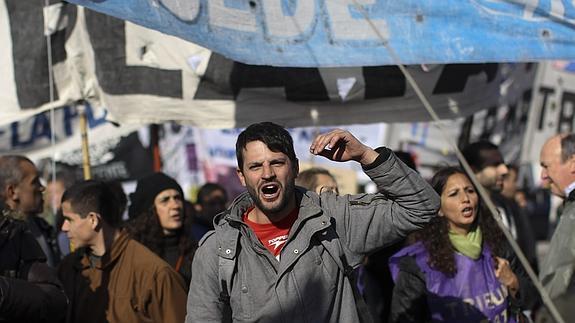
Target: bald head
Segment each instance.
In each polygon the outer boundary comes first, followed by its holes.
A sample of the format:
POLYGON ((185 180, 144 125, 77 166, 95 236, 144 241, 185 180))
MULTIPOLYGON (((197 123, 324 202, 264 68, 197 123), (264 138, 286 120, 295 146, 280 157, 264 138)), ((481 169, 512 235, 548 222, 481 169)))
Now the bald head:
POLYGON ((43 197, 44 187, 41 185, 38 172, 34 164, 27 157, 16 155, 0 156, 0 197, 6 205, 12 210, 20 212, 25 215, 43 212, 43 197))
POLYGON ((550 188, 552 193, 560 197, 566 197, 565 189, 570 185, 575 182, 575 134, 569 134, 561 134, 553 136, 546 141, 541 150, 540 157, 540 163, 542 168, 541 173, 541 181, 550 188))

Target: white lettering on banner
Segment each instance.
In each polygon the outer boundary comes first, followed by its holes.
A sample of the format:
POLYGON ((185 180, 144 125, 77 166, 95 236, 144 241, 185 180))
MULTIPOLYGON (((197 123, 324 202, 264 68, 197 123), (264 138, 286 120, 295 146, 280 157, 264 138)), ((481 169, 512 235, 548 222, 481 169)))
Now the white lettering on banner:
MULTIPOLYGON (((0 152, 7 152, 15 150, 31 149, 49 143, 51 138, 51 126, 48 111, 18 122, 14 122, 9 125, 0 127, 0 152)), ((55 128, 53 129, 56 141, 60 141, 71 137, 74 133, 79 116, 76 108, 68 106, 55 110, 55 128)), ((89 128, 92 129, 105 123, 105 113, 98 115, 100 109, 94 109, 89 107, 85 110, 89 128)))
POLYGON ((291 4, 295 9, 292 8, 294 14, 288 15, 285 14, 282 6, 282 0, 262 0, 264 16, 268 33, 272 36, 283 37, 292 37, 300 35, 307 30, 314 27, 311 26, 315 16, 315 1, 306 0, 292 1, 291 4))
POLYGON ((550 11, 549 8, 549 1, 531 0, 518 1, 490 0, 472 0, 473 3, 488 12, 489 14, 504 15, 515 17, 521 17, 524 19, 531 21, 544 21, 549 19, 549 15, 558 20, 565 20, 573 22, 575 18, 575 7, 572 1, 568 0, 550 0, 550 11))
POLYGON ((225 0, 210 0, 208 3, 208 7, 209 21, 210 25, 247 32, 256 32, 256 17, 253 11, 249 8, 246 10, 231 8, 225 5, 225 0))
MULTIPOLYGON (((362 40, 379 39, 378 34, 373 29, 361 12, 357 12, 357 17, 352 17, 351 12, 352 7, 356 11, 354 3, 365 6, 376 3, 376 0, 343 0, 341 1, 327 1, 325 2, 330 18, 330 24, 335 40, 341 40, 345 41, 354 40, 362 40)), ((379 33, 383 36, 384 40, 389 39, 389 32, 387 24, 385 20, 371 18, 371 21, 379 33)), ((363 10, 367 10, 364 6, 363 10)))
POLYGON ((158 1, 163 5, 174 15, 178 18, 186 22, 190 22, 197 18, 200 10, 200 5, 199 0, 162 0, 158 1))
MULTIPOLYGON (((306 31, 312 29, 319 16, 316 12, 316 1, 308 0, 293 1, 277 0, 261 0, 263 8, 263 28, 268 34, 270 41, 274 41, 273 37, 292 37, 303 36, 306 31), (291 12, 286 15, 285 8, 289 8, 291 12)), ((363 40, 378 40, 379 36, 375 32, 372 27, 355 7, 356 3, 363 6, 363 10, 370 11, 365 7, 376 4, 377 0, 344 0, 342 1, 325 1, 324 4, 327 9, 327 20, 331 28, 332 36, 336 41, 363 40)), ((250 6, 246 8, 233 8, 226 4, 226 0, 211 0, 207 2, 208 7, 207 14, 210 25, 244 32, 258 33, 256 13, 256 7, 259 2, 253 1, 246 2, 250 6)), ((161 0, 160 3, 172 14, 178 18, 187 22, 192 22, 199 15, 200 7, 198 0, 189 1, 179 0, 161 0)), ((386 40, 390 36, 386 20, 371 18, 372 23, 386 40)))

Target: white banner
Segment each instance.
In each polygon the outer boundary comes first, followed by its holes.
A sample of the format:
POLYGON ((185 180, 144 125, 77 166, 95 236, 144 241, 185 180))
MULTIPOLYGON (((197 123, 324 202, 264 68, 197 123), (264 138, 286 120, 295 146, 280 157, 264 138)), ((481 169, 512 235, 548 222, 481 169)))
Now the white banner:
POLYGON ((573 132, 575 128, 575 61, 551 61, 540 65, 537 78, 534 87, 527 131, 523 145, 522 162, 527 163, 532 163, 536 166, 533 171, 534 178, 539 183, 539 162, 540 151, 545 141, 555 134, 562 133, 573 132))
MULTIPOLYGON (((0 124, 5 124, 50 108, 85 100, 96 106, 108 106, 111 119, 121 123, 145 123, 175 120, 202 128, 241 128, 258 121, 272 121, 288 127, 319 126, 387 122, 426 121, 431 119, 397 66, 363 66, 344 68, 286 68, 250 65, 235 62, 192 43, 64 2, 57 2, 44 9, 39 1, 0 0, 0 63, 4 70, 0 77, 0 124), (48 52, 45 34, 50 36, 51 56, 48 52)), ((512 73, 507 73, 506 64, 487 64, 435 65, 410 65, 408 69, 441 117, 450 119, 468 116, 476 111, 496 105, 501 98, 501 84, 526 79, 529 65, 520 64, 512 73)))

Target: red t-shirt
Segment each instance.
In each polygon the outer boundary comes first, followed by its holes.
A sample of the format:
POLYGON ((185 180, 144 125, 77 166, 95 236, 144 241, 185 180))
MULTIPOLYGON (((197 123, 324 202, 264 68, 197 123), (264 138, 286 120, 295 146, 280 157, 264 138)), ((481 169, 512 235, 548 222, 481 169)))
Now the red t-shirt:
POLYGON ((254 232, 263 245, 279 260, 281 251, 287 240, 290 229, 295 222, 298 216, 299 208, 296 208, 282 220, 278 222, 266 224, 259 224, 249 220, 247 215, 255 208, 251 207, 243 215, 243 220, 254 232))

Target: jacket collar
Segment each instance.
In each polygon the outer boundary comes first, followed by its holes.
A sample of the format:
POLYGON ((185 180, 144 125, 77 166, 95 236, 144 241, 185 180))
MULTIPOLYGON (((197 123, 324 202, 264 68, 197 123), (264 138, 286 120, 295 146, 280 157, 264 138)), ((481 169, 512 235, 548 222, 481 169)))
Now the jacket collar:
MULTIPOLYGON (((216 230, 219 247, 218 252, 222 257, 231 259, 235 256, 237 249, 237 242, 240 232, 240 226, 245 225, 242 220, 242 216, 248 208, 252 206, 254 203, 248 192, 244 192, 235 199, 227 210, 217 215, 214 219, 214 226, 216 230)), ((329 219, 322 211, 320 198, 315 192, 307 191, 301 187, 296 187, 296 205, 300 208, 298 218, 293 226, 293 231, 299 230, 303 223, 310 223, 304 227, 306 234, 311 236, 313 233, 326 228, 331 224, 329 219)))
MULTIPOLYGON (((128 244, 131 239, 126 231, 122 230, 118 236, 113 242, 109 250, 101 257, 100 261, 95 264, 94 268, 102 270, 114 264, 118 258, 122 255, 128 244)), ((81 260, 81 267, 86 268, 91 267, 90 260, 90 251, 86 247, 86 249, 81 260)))

